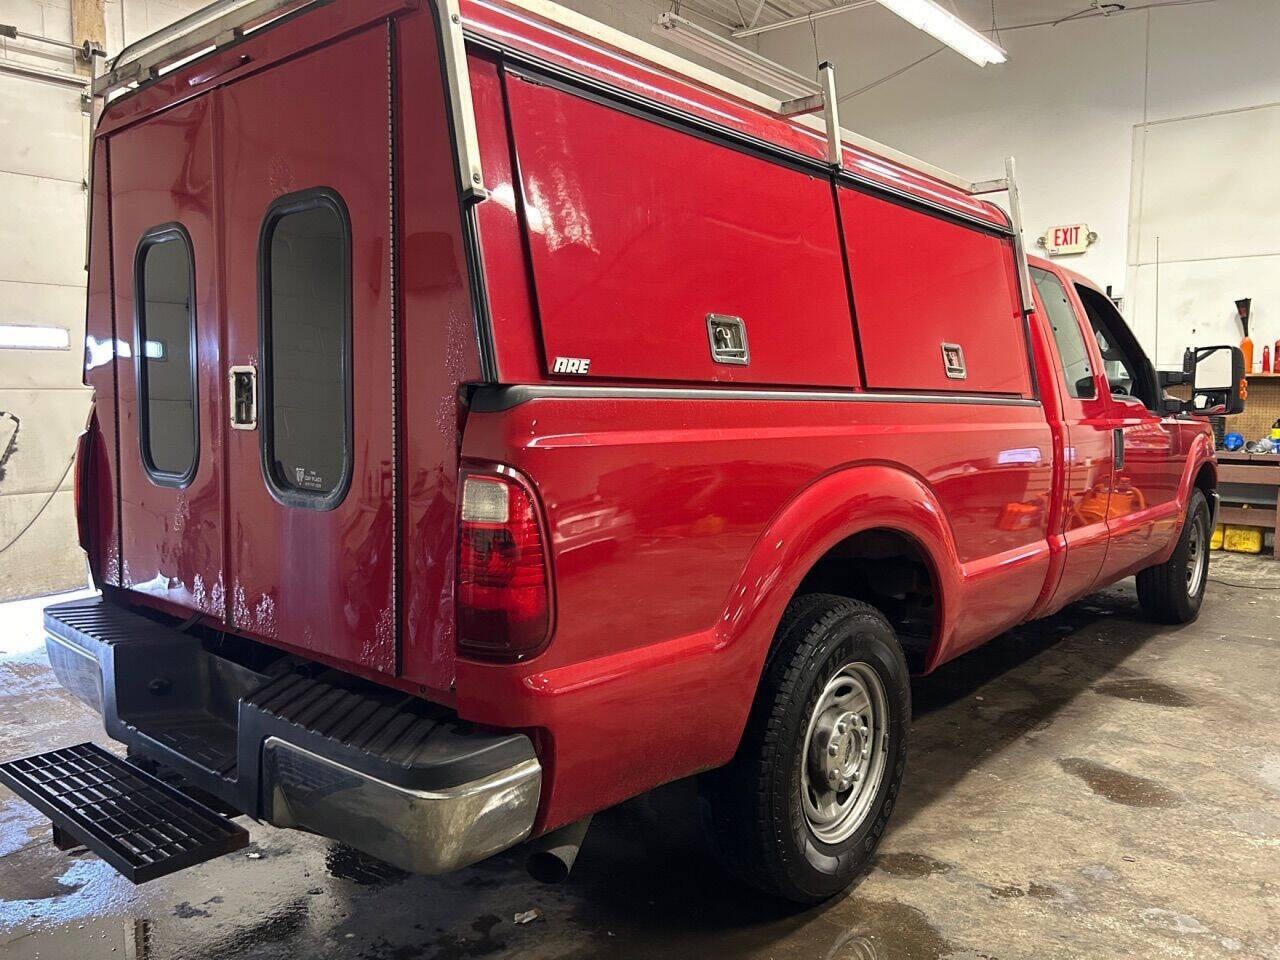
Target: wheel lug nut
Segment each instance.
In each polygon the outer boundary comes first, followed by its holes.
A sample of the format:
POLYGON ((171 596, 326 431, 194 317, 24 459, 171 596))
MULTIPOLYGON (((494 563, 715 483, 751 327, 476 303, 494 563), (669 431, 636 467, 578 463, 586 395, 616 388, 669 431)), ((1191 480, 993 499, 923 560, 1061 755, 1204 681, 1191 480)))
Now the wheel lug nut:
POLYGON ((834 742, 828 748, 829 756, 834 757, 838 754, 838 747, 834 742))

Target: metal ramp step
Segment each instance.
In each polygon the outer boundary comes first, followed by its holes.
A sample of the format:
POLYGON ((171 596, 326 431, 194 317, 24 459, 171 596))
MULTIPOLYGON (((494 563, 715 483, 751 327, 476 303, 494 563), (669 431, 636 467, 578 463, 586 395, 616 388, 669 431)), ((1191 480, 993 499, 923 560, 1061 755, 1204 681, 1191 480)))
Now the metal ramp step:
POLYGON ((51 819, 55 829, 90 849, 136 885, 246 847, 248 831, 152 775, 88 742, 30 757, 0 763, 0 782, 51 819))

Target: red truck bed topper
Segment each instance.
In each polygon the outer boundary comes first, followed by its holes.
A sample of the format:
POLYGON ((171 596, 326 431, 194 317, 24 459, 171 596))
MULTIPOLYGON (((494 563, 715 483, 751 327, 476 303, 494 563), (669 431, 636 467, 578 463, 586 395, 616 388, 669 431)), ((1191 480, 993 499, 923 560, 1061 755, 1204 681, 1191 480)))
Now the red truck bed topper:
MULTIPOLYGON (((828 115, 792 114, 796 107, 749 86, 547 0, 425 0, 433 5, 441 26, 463 191, 477 198, 484 197, 482 159, 477 152, 464 44, 501 49, 506 55, 570 73, 577 80, 626 94, 757 146, 824 169, 832 167, 826 129, 839 126, 833 99, 820 92, 814 95, 828 115)), ((124 49, 94 83, 94 94, 105 99, 116 93, 104 115, 98 132, 107 133, 175 103, 255 69, 233 50, 243 38, 312 10, 331 7, 327 33, 341 32, 353 18, 367 20, 370 12, 319 0, 221 0, 124 49), (123 103, 119 91, 130 91, 123 103)), ((1013 217, 977 195, 1006 190, 1007 179, 974 182, 842 128, 838 168, 846 176, 958 217, 1002 230, 1019 230, 1017 205, 1012 203, 1013 217)), ((420 0, 383 4, 389 14, 418 6, 420 0)))

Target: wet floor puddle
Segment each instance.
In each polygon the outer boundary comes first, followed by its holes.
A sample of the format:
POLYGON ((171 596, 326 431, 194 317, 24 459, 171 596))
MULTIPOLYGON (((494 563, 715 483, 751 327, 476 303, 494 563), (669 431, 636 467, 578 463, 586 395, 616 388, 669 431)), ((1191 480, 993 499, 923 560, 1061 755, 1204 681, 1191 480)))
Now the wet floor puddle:
POLYGON ((1162 808, 1177 806, 1180 802, 1178 795, 1154 780, 1134 775, 1097 762, 1081 758, 1064 758, 1058 760, 1058 765, 1066 772, 1082 780, 1093 793, 1115 803, 1133 807, 1162 808))
POLYGON ((917 879, 947 873, 953 869, 953 865, 923 854, 906 852, 881 853, 875 860, 875 868, 894 877, 910 879, 917 879))
POLYGON ((1100 694, 1139 703, 1178 708, 1185 708, 1195 706, 1194 700, 1174 687, 1148 677, 1133 677, 1108 681, 1097 685, 1093 689, 1100 694))
POLYGON ((837 938, 823 960, 940 960, 955 953, 959 947, 943 936, 923 912, 916 908, 896 901, 873 901, 855 897, 845 900, 829 919, 847 927, 847 932, 837 938))

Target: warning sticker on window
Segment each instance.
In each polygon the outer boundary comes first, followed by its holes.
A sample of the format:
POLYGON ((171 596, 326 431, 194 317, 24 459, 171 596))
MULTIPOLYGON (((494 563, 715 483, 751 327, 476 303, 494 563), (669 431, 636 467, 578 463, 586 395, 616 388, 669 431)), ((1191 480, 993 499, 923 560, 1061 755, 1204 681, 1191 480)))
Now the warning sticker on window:
POLYGON ((299 488, 313 490, 320 490, 324 489, 324 484, 323 477, 314 471, 302 466, 297 466, 294 470, 295 485, 299 488))

